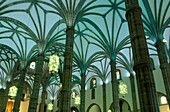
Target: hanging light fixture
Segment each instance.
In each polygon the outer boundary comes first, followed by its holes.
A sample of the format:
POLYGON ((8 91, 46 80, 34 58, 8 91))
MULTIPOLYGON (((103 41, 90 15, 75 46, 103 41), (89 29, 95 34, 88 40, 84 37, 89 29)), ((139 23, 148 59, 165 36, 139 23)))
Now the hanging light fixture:
POLYGON ((50 56, 49 65, 49 72, 52 73, 58 72, 59 64, 59 56, 58 56, 55 54, 50 56))

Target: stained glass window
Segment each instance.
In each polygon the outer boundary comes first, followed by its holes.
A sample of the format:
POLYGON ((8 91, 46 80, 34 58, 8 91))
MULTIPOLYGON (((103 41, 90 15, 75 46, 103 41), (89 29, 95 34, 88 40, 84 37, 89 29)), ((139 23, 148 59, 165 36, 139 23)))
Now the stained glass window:
POLYGON ((17 90, 18 90, 16 86, 12 86, 11 88, 10 86, 9 93, 8 95, 12 97, 15 97, 17 94, 17 90))
POLYGON ((121 80, 121 74, 120 70, 116 70, 116 78, 117 80, 121 80))
POLYGON ((91 81, 91 88, 96 88, 97 86, 97 81, 94 77, 91 81))
POLYGON ((58 72, 59 64, 59 57, 55 54, 51 56, 50 55, 49 66, 49 71, 53 73, 56 72, 58 72))
POLYGON ((31 62, 30 67, 31 69, 35 69, 35 62, 31 62))
POLYGON ((124 82, 120 82, 119 85, 119 93, 123 95, 127 94, 128 93, 127 86, 124 82))
POLYGON ((76 96, 76 92, 74 90, 72 93, 72 98, 74 99, 76 96))

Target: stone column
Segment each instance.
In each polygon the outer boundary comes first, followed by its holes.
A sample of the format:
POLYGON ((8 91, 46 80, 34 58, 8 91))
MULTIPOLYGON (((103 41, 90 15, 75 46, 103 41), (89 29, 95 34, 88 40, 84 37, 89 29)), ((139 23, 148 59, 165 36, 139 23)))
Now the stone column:
POLYGON ((24 83, 26 71, 27 70, 23 69, 20 71, 20 77, 18 81, 18 84, 17 89, 18 87, 17 96, 16 95, 14 105, 13 112, 19 112, 20 104, 22 96, 24 85, 24 83))
POLYGON ((40 112, 44 112, 45 101, 46 93, 46 87, 43 87, 42 96, 41 97, 41 101, 40 112))
MULTIPOLYGON (((7 81, 5 92, 3 98, 2 110, 5 110, 7 105, 8 100, 8 96, 10 85, 11 87, 11 82, 9 82, 7 81)), ((1 108, 0 111, 1 112, 1 108)))
POLYGON ((5 91, 2 87, 0 90, 0 112, 4 111, 2 109, 4 101, 4 93, 5 91))
POLYGON ((103 83, 103 112, 107 112, 106 107, 106 85, 104 81, 103 83))
POLYGON ((158 38, 156 45, 155 45, 157 49, 158 56, 160 64, 160 69, 161 69, 164 82, 166 93, 169 106, 170 108, 170 64, 168 62, 168 58, 165 48, 165 43, 163 42, 159 39, 158 38))
POLYGON ((52 100, 53 108, 51 111, 52 112, 54 112, 54 99, 52 100))
POLYGON ((59 112, 70 112, 71 108, 70 110, 71 96, 71 92, 72 76, 72 70, 73 54, 73 50, 74 34, 74 27, 67 27, 66 34, 66 47, 64 57, 64 68, 62 80, 62 85, 61 96, 61 100, 59 110, 59 112))
POLYGON ((44 56, 43 55, 39 55, 38 57, 38 61, 36 65, 36 68, 34 69, 36 69, 34 81, 33 88, 30 100, 29 107, 29 112, 36 112, 37 111, 38 99, 39 94, 40 84, 42 77, 43 71, 42 70, 43 66, 44 56))
POLYGON ((138 112, 137 105, 136 92, 135 83, 133 74, 130 74, 130 80, 131 88, 132 98, 133 108, 133 112, 138 112))
POLYGON ((140 102, 140 106, 141 112, 159 112, 159 104, 156 89, 153 76, 152 69, 151 61, 150 61, 148 49, 144 31, 141 15, 142 13, 140 6, 139 8, 138 0, 125 0, 126 10, 126 16, 128 23, 130 35, 131 42, 133 54, 134 62, 134 71, 136 72, 136 76, 138 88, 139 98, 140 102))
POLYGON ((115 60, 111 60, 110 64, 111 66, 111 76, 112 88, 113 102, 112 112, 120 112, 119 99, 118 83, 118 82, 116 78, 116 74, 115 76, 116 72, 116 61, 115 60))
POLYGON ((80 95, 81 93, 80 102, 81 100, 80 108, 80 112, 85 112, 85 74, 83 72, 81 75, 81 86, 80 95))

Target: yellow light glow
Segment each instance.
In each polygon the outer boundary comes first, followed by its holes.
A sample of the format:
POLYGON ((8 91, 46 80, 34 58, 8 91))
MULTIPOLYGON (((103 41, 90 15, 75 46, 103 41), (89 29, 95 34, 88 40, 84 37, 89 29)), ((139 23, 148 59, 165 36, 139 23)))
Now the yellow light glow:
POLYGON ((49 67, 49 71, 52 72, 58 72, 59 64, 59 57, 55 54, 51 56, 50 55, 49 67))
POLYGON ((53 105, 54 104, 50 103, 48 105, 48 110, 53 110, 53 105))
POLYGON ((127 86, 124 82, 120 82, 119 87, 119 93, 123 95, 127 94, 128 93, 127 86))
POLYGON ((74 103, 79 105, 80 103, 80 98, 81 97, 77 96, 76 95, 74 103))
POLYGON ((12 86, 11 88, 10 86, 9 93, 8 95, 12 97, 15 97, 17 94, 17 90, 18 90, 16 86, 12 86))

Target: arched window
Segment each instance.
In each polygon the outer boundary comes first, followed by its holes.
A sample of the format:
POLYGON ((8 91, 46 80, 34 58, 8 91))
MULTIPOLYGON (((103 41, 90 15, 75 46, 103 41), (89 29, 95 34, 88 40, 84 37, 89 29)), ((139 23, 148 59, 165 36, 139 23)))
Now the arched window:
POLYGON ((161 100, 161 104, 167 104, 167 100, 165 96, 162 96, 160 100, 161 100))
POLYGON ((91 81, 91 88, 96 88, 97 86, 97 81, 94 77, 91 81))
POLYGON ((121 73, 119 69, 117 69, 116 72, 116 78, 117 80, 121 80, 121 73))
POLYGON ((73 100, 76 96, 76 91, 72 91, 72 98, 73 100))
POLYGON ((31 69, 35 69, 35 62, 31 62, 30 67, 31 69))

